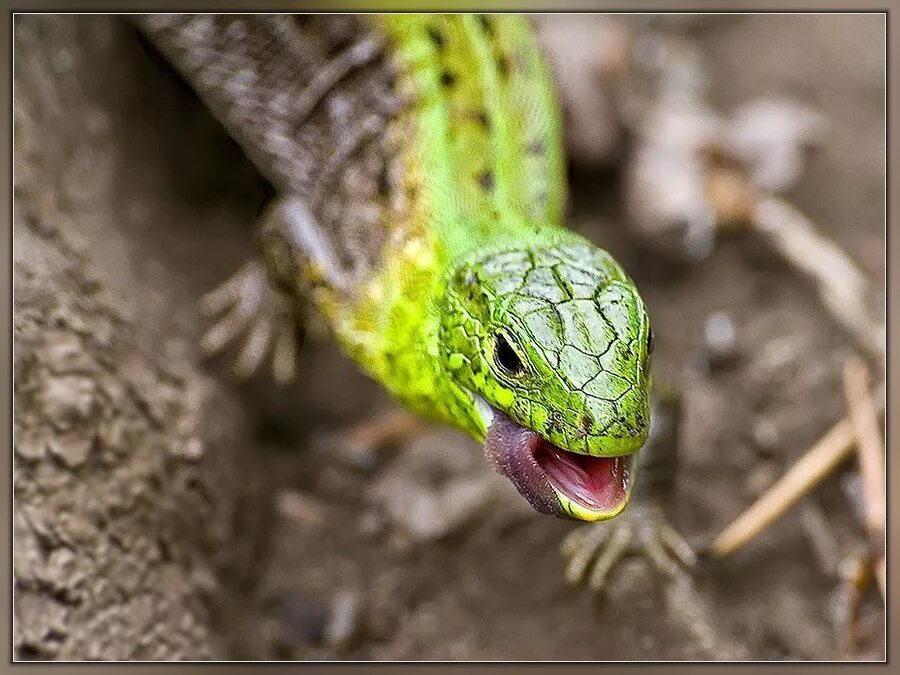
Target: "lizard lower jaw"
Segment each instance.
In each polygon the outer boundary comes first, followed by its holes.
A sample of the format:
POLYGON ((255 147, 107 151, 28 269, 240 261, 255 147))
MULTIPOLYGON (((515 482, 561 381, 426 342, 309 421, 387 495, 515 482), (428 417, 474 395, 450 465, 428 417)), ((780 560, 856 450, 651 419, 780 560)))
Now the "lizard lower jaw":
POLYGON ((634 455, 614 457, 599 457, 569 452, 550 443, 533 431, 522 427, 500 411, 490 407, 491 417, 484 445, 485 457, 500 472, 508 477, 517 489, 536 510, 560 517, 575 518, 581 520, 600 520, 616 516, 626 505, 631 491, 634 455))

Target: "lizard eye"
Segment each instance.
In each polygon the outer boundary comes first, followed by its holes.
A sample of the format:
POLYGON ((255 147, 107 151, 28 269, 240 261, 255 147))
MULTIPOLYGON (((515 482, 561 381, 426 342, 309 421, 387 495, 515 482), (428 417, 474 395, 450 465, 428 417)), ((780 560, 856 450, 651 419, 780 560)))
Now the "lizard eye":
POLYGON ((521 360, 504 336, 501 334, 496 337, 494 353, 494 360, 498 367, 509 374, 519 374, 523 369, 523 364, 521 360))
POLYGON ((653 353, 654 341, 654 337, 653 333, 652 328, 648 328, 647 342, 646 347, 646 351, 647 355, 651 355, 653 353))

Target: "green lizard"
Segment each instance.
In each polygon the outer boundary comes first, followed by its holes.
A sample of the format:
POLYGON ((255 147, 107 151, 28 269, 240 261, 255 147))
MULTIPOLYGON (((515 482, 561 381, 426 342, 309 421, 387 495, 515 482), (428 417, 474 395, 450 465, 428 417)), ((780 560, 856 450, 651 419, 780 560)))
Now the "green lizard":
POLYGON ((293 370, 292 332, 278 329, 286 318, 301 321, 315 307, 345 352, 397 399, 420 415, 456 426, 483 443, 487 459, 508 478, 537 511, 587 521, 612 518, 626 507, 635 478, 634 454, 648 438, 651 337, 649 316, 634 284, 608 253, 563 226, 566 184, 559 112, 548 72, 526 19, 509 15, 235 16, 155 16, 137 19, 143 31, 193 87, 271 183, 278 196, 262 218, 262 256, 207 298, 208 309, 229 312, 205 339, 208 349, 219 349, 244 330, 247 337, 237 368, 250 373, 271 350, 277 378, 286 379, 293 370))

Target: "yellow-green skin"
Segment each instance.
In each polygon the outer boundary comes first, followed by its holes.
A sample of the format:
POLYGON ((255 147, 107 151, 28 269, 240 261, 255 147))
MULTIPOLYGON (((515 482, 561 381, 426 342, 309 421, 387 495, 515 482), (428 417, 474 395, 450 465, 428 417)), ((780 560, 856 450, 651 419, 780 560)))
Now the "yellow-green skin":
MULTIPOLYGON (((399 118, 387 132, 404 136, 403 179, 413 196, 403 217, 391 225, 392 236, 380 271, 352 301, 325 292, 319 299, 343 348, 395 397, 419 414, 456 426, 483 442, 488 424, 472 393, 564 450, 601 456, 629 455, 644 444, 649 426, 649 318, 634 285, 608 254, 563 226, 566 183, 560 119, 549 74, 526 19, 509 15, 386 15, 369 17, 384 31, 401 73, 397 92, 413 101, 409 113, 399 118), (495 351, 500 334, 516 352, 523 367, 513 374, 499 364, 495 351)), ((617 515, 624 503, 612 512, 593 512, 557 493, 560 514, 592 521, 617 515)))

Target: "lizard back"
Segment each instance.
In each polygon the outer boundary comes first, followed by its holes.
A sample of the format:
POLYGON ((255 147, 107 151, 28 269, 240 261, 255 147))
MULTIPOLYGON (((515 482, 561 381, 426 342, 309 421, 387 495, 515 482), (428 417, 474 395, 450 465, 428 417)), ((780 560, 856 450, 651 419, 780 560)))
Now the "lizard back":
POLYGON ((391 189, 388 174, 396 149, 389 148, 384 129, 400 107, 394 86, 395 70, 381 36, 371 24, 349 15, 144 15, 133 20, 165 58, 176 68, 277 192, 303 197, 329 237, 342 262, 365 277, 378 267, 387 233, 391 189))
POLYGON ((586 520, 612 518, 626 506, 632 483, 632 456, 649 433, 649 318, 636 287, 610 255, 562 225, 565 185, 560 123, 548 73, 526 19, 509 15, 368 15, 364 17, 153 17, 148 30, 281 194, 271 207, 279 217, 261 223, 266 269, 294 301, 312 299, 345 352, 397 399, 421 415, 457 426, 484 443, 486 456, 538 511, 586 520), (349 281, 322 240, 325 235, 353 267, 349 281))
POLYGON ((507 235, 561 225, 565 186, 560 128, 550 80, 525 18, 508 16, 448 15, 152 15, 135 18, 141 29, 181 73, 275 189, 304 198, 355 278, 362 283, 382 270, 390 238, 397 244, 424 233, 439 239, 452 256, 507 235))

